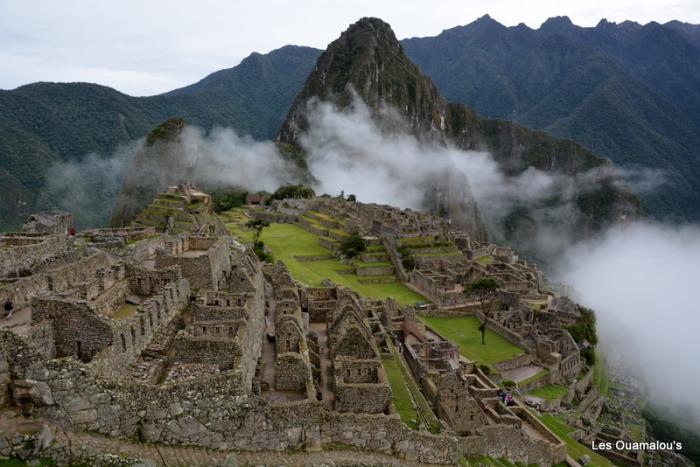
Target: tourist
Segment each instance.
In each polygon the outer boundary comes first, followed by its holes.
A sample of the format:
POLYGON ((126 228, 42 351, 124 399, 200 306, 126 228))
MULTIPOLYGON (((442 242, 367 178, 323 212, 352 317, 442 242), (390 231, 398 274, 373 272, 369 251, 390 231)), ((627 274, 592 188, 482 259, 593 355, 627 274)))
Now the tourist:
POLYGON ((14 309, 13 301, 9 298, 7 298, 4 304, 4 309, 6 314, 6 318, 9 319, 12 317, 14 309))

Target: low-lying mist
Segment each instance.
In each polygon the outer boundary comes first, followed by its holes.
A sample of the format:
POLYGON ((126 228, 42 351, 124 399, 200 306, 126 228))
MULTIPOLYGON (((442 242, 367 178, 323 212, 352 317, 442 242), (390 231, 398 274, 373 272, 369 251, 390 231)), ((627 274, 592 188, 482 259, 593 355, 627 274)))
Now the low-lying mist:
POLYGON ((294 173, 289 164, 280 154, 275 144, 269 141, 261 142, 246 136, 241 136, 233 129, 215 128, 208 132, 196 127, 188 126, 183 131, 178 141, 153 149, 146 148, 143 138, 120 147, 107 157, 92 153, 77 162, 57 163, 49 169, 50 176, 46 188, 39 198, 41 206, 67 210, 74 213, 76 224, 79 228, 99 227, 107 224, 126 175, 132 177, 132 182, 147 184, 160 181, 163 188, 169 184, 190 181, 211 188, 238 186, 251 191, 264 190, 271 191, 292 180, 289 175, 294 173), (132 165, 138 157, 139 164, 135 174, 132 165), (164 152, 168 154, 167 161, 160 157, 164 152))
POLYGON ((597 313, 601 350, 612 365, 626 368, 643 383, 643 389, 653 404, 671 412, 679 421, 692 422, 700 430, 700 400, 694 390, 700 386, 700 340, 697 333, 700 329, 700 303, 697 289, 700 279, 700 226, 677 227, 638 222, 632 224, 613 227, 600 237, 571 247, 567 252, 559 268, 561 278, 575 287, 584 305, 591 307, 597 313))

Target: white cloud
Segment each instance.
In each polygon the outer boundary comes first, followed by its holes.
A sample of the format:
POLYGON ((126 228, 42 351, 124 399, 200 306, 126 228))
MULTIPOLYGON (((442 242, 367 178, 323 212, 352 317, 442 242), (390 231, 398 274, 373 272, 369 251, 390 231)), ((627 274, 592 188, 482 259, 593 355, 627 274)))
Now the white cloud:
POLYGON ((672 410, 682 410, 686 417, 693 413, 697 423, 700 416, 700 402, 692 389, 700 386, 700 339, 696 336, 700 325, 700 304, 697 293, 697 287, 700 276, 700 228, 696 226, 674 227, 654 224, 637 223, 613 228, 602 237, 574 247, 568 253, 560 275, 579 292, 583 303, 596 310, 601 347, 614 363, 624 365, 642 380, 652 401, 672 410))

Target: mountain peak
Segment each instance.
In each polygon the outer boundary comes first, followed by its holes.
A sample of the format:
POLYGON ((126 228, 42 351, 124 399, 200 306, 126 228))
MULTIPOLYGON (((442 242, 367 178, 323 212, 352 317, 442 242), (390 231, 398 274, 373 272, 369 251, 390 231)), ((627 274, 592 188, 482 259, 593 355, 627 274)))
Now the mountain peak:
POLYGON ((575 26, 571 20, 568 16, 554 16, 556 17, 551 17, 546 20, 542 25, 542 27, 570 27, 575 26))
POLYGON ((438 106, 444 114, 447 103, 439 94, 435 86, 406 55, 390 26, 382 20, 375 18, 362 18, 343 32, 340 37, 331 43, 318 59, 315 67, 292 106, 278 134, 278 142, 295 144, 299 133, 307 127, 305 114, 307 101, 313 97, 334 101, 341 106, 349 104, 355 94, 373 109, 377 109, 384 103, 399 109, 415 124, 416 130, 427 130, 440 124, 438 106))
POLYGON ((371 48, 376 47, 381 43, 388 44, 392 46, 398 45, 398 41, 390 25, 378 18, 370 17, 364 17, 352 24, 342 33, 338 41, 343 41, 348 45, 352 47, 360 47, 371 48))
POLYGON ((491 29, 496 28, 506 28, 503 25, 494 19, 488 14, 486 14, 476 19, 470 25, 477 26, 483 28, 487 28, 491 29))

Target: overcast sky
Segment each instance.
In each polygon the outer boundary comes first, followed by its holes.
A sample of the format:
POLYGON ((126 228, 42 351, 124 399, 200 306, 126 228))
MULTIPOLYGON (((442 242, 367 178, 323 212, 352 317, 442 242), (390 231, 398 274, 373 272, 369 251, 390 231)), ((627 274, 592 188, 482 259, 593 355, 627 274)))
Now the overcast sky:
POLYGON ((213 71, 234 66, 253 51, 264 53, 287 44, 305 45, 323 48, 351 23, 363 16, 377 16, 390 23, 399 38, 437 35, 444 29, 469 23, 486 13, 505 25, 515 25, 522 22, 535 29, 549 16, 568 15, 577 25, 593 26, 602 18, 618 22, 629 19, 644 23, 651 21, 665 22, 674 19, 697 24, 700 20, 700 0, 681 0, 666 2, 647 0, 588 0, 584 2, 545 0, 495 0, 490 2, 466 0, 317 0, 275 1, 267 0, 231 1, 205 0, 186 2, 175 0, 128 0, 110 1, 88 0, 0 0, 0 89, 10 89, 34 81, 87 81, 108 85, 131 95, 149 95, 163 92, 195 82, 213 71))

